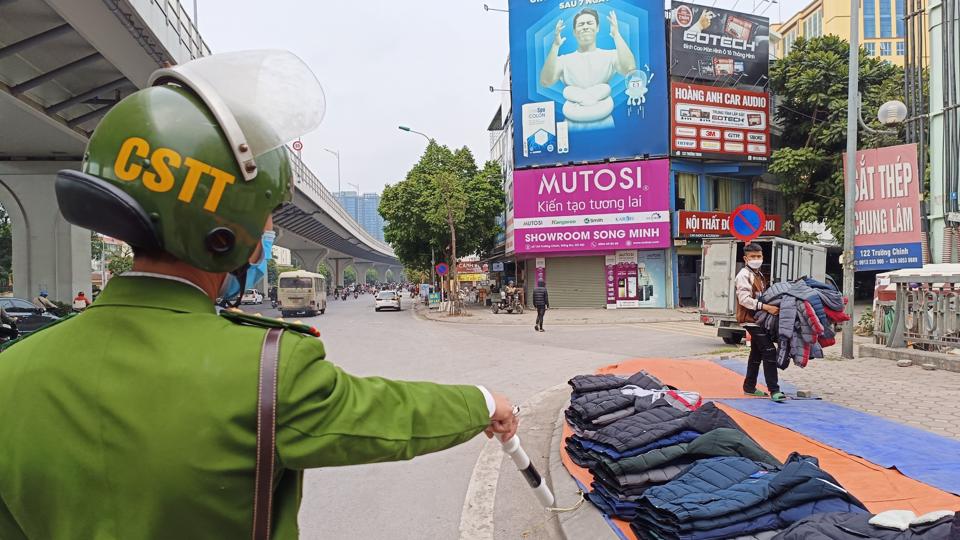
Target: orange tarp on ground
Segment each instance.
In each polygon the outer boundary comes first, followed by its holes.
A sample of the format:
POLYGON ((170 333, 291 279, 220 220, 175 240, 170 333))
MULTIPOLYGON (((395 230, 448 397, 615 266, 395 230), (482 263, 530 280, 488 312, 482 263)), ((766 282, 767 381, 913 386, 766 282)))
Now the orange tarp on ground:
MULTIPOLYGON (((960 498, 905 476, 895 470, 884 468, 816 441, 798 433, 718 403, 719 407, 732 417, 746 433, 782 462, 793 451, 819 458, 821 467, 837 479, 839 483, 863 502, 872 513, 894 509, 911 510, 918 514, 941 509, 960 511, 960 498)), ((610 373, 628 375, 644 370, 668 384, 684 390, 699 392, 706 399, 743 398, 741 390, 742 376, 713 362, 700 360, 638 359, 600 368, 597 373, 610 373)), ((573 477, 588 488, 593 480, 590 472, 571 461, 563 445, 561 451, 562 462, 573 477)), ((613 524, 629 538, 635 537, 626 521, 612 519, 613 524)), ((569 425, 564 424, 563 440, 574 434, 569 425)))
POLYGON ((743 398, 742 387, 743 377, 738 374, 711 361, 705 360, 658 359, 654 358, 630 360, 601 368, 597 373, 603 374, 607 373, 623 375, 631 375, 639 371, 644 370, 667 384, 686 391, 698 392, 705 399, 743 398))

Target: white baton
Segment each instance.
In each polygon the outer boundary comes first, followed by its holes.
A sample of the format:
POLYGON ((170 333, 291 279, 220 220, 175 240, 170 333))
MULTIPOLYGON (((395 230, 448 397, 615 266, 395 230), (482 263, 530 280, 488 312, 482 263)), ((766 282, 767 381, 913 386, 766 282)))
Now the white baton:
POLYGON ((545 507, 549 508, 553 506, 554 502, 554 497, 541 476, 532 463, 529 457, 520 444, 519 436, 515 435, 507 441, 500 440, 503 449, 512 459, 518 469, 523 475, 535 493, 538 499, 545 507))

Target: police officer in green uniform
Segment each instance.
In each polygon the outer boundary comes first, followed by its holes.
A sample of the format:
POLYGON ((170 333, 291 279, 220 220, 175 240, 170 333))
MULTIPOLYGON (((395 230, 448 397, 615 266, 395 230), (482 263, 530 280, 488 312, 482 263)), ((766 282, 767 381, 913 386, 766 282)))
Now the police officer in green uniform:
MULTIPOLYGON (((135 249, 134 271, 112 279, 92 306, 82 313, 23 340, 0 354, 0 537, 4 540, 250 538, 252 524, 260 352, 267 328, 283 322, 217 314, 213 302, 225 288, 244 288, 244 268, 262 259, 261 241, 273 210, 291 199, 291 173, 284 143, 314 128, 322 116, 323 93, 311 72, 296 56, 276 50, 216 55, 154 73, 151 86, 126 97, 107 114, 93 133, 80 171, 62 171, 57 180, 58 203, 68 221, 129 242, 135 249)), ((326 360, 322 341, 294 325, 285 325, 279 356, 272 539, 296 539, 303 469, 408 459, 458 445, 483 432, 511 437, 518 427, 510 402, 480 387, 353 377, 326 360)))

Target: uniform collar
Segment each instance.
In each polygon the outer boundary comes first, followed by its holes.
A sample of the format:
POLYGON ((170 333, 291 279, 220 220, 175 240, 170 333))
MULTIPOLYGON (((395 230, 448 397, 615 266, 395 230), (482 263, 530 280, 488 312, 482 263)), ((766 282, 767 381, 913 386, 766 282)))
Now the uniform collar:
POLYGON ((90 308, 110 306, 147 307, 185 313, 216 313, 213 303, 196 285, 174 277, 155 274, 133 273, 135 274, 119 276, 110 280, 90 308))

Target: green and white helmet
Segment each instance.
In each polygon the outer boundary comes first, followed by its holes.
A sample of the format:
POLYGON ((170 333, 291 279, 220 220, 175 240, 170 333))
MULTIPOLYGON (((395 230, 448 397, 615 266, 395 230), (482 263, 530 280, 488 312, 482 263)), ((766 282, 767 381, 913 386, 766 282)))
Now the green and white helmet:
POLYGON ((287 51, 262 50, 217 54, 153 72, 149 87, 131 94, 111 109, 93 131, 80 171, 64 170, 57 175, 56 190, 60 209, 69 222, 122 240, 140 249, 163 251, 198 268, 213 272, 233 271, 244 266, 259 243, 266 220, 275 209, 292 198, 292 175, 286 143, 318 127, 325 110, 324 92, 313 73, 299 58, 287 51))

